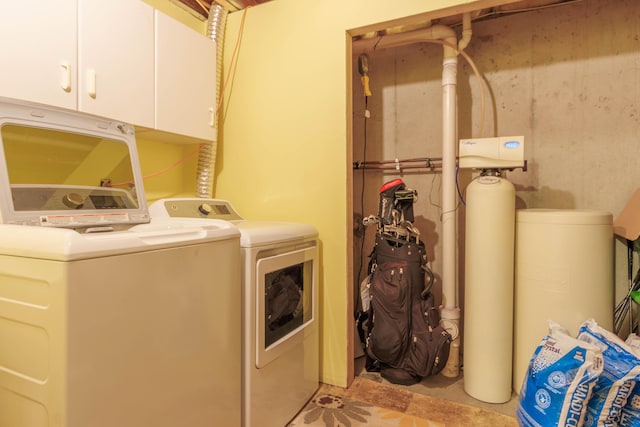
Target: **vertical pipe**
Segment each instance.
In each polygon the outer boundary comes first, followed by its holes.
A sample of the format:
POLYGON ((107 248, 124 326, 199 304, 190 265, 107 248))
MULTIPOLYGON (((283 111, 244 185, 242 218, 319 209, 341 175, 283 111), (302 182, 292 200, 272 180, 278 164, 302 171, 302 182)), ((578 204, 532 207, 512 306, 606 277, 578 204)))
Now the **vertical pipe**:
MULTIPOLYGON (((444 53, 442 86, 443 85, 443 185, 442 193, 443 207, 443 305, 441 309, 441 324, 452 334, 452 340, 449 358, 445 367, 441 372, 443 376, 455 378, 460 374, 460 310, 457 299, 458 292, 456 240, 457 239, 456 214, 457 195, 455 187, 457 168, 456 162, 457 152, 457 85, 457 61, 458 53, 445 45, 444 53)), ((466 12, 463 16, 463 23, 462 36, 456 45, 459 51, 463 50, 468 44, 472 35, 470 14, 466 12)), ((455 46, 456 38, 446 38, 447 43, 455 46)))
MULTIPOLYGON (((455 127, 456 115, 456 90, 457 58, 445 58, 443 65, 442 96, 443 105, 442 174, 442 212, 443 234, 443 281, 451 285, 456 282, 456 209, 457 196, 455 186, 456 164, 456 131, 455 127)), ((456 286, 443 286, 443 305, 448 308, 456 306, 456 286)))
MULTIPOLYGON (((457 194, 455 186, 456 178, 456 157, 457 141, 456 122, 457 112, 456 103, 457 53, 454 49, 445 46, 444 51, 442 83, 442 102, 443 106, 442 129, 443 134, 442 141, 442 217, 443 251, 442 255, 443 265, 442 279, 443 283, 443 306, 440 311, 444 327, 452 334, 453 341, 449 360, 442 373, 445 377, 457 377, 459 373, 459 349, 460 345, 459 328, 460 311, 457 305, 457 262, 456 245, 457 233, 456 214, 457 194)), ((456 39, 445 39, 450 44, 456 46, 456 39)))
POLYGON ((463 13, 463 23, 462 36, 458 43, 458 51, 464 50, 467 46, 471 39, 472 34, 471 21, 471 17, 470 13, 463 13))

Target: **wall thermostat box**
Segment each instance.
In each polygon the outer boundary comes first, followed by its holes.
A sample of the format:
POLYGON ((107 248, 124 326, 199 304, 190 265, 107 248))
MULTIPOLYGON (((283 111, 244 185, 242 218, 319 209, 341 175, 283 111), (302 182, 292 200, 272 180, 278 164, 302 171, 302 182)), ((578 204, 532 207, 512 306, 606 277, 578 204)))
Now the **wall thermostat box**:
POLYGON ((504 137, 461 139, 459 145, 459 159, 458 164, 460 168, 492 169, 501 169, 524 168, 525 164, 524 155, 524 136, 508 136, 504 137))

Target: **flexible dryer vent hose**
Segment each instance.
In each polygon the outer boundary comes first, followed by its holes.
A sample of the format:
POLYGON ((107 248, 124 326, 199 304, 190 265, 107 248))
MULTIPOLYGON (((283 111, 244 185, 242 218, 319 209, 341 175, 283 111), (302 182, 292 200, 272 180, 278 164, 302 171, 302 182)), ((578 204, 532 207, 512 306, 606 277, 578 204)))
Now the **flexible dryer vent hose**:
MULTIPOLYGON (((223 55, 224 37, 227 15, 228 13, 226 9, 214 1, 211 6, 207 23, 207 36, 216 42, 216 84, 215 105, 218 106, 221 95, 221 85, 223 74, 223 55)), ((217 143, 215 140, 214 142, 201 145, 199 153, 197 169, 197 181, 196 196, 202 198, 209 198, 213 197, 213 188, 217 143)), ((218 115, 214 113, 214 127, 217 132, 218 124, 218 115)))

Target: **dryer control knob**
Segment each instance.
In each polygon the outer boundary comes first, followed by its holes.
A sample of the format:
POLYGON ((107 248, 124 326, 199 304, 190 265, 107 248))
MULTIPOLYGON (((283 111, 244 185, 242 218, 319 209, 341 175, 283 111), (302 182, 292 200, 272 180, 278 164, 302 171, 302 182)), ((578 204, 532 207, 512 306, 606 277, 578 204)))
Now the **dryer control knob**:
POLYGON ((83 204, 84 200, 82 196, 80 194, 76 193, 70 193, 63 196, 62 201, 64 205, 72 209, 76 209, 80 208, 83 204))
POLYGON ((202 203, 198 208, 199 212, 203 214, 204 215, 209 215, 213 210, 211 206, 207 203, 202 203))

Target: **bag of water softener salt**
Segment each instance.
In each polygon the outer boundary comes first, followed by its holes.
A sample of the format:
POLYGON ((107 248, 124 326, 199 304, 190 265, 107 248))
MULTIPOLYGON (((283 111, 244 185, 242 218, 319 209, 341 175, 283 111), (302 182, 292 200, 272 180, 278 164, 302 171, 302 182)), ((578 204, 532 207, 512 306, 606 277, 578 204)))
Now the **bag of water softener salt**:
POLYGON ((623 408, 621 413, 620 420, 618 425, 621 427, 640 427, 640 382, 635 385, 627 401, 627 404, 623 408))
MULTIPOLYGON (((628 399, 626 404, 622 410, 619 425, 621 427, 640 427, 640 382, 637 382, 628 399)), ((636 356, 640 356, 640 338, 635 333, 630 334, 625 342, 634 352, 636 356)))
POLYGON ((590 319, 581 325, 577 339, 596 345, 602 349, 604 362, 604 368, 594 388, 592 397, 589 402, 585 419, 585 427, 613 427, 618 426, 621 419, 622 408, 626 405, 628 399, 633 389, 640 378, 640 360, 634 353, 633 349, 629 346, 616 335, 599 326, 594 320, 590 319))
POLYGON ((598 347, 571 337, 567 331, 555 322, 549 322, 549 334, 544 337, 531 358, 520 394, 517 412, 517 420, 521 427, 581 426, 586 413, 587 404, 597 379, 603 368, 602 352, 598 347))

